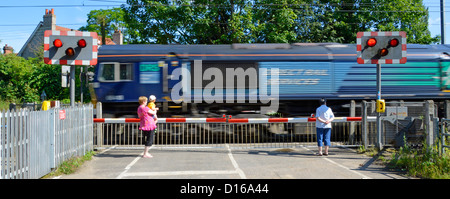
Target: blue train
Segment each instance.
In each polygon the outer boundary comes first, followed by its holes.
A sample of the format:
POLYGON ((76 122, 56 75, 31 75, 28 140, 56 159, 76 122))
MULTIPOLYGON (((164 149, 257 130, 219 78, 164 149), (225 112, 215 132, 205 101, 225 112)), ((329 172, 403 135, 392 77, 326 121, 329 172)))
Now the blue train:
MULTIPOLYGON (((345 115, 347 110, 341 106, 352 100, 370 100, 376 98, 376 65, 372 64, 361 65, 356 63, 356 45, 328 43, 301 43, 297 44, 242 44, 220 45, 106 45, 99 48, 98 58, 93 85, 96 95, 94 99, 103 103, 103 112, 114 117, 120 117, 128 115, 135 117, 138 96, 157 95, 157 105, 160 109, 159 117, 169 117, 174 115, 216 117, 220 117, 224 114, 235 115, 250 113, 260 114, 265 106, 266 113, 275 112, 285 117, 308 115, 314 112, 319 98, 327 98, 334 110, 345 115), (277 107, 270 106, 277 103, 277 107)), ((382 98, 389 100, 422 100, 426 99, 441 100, 450 98, 450 54, 450 45, 427 45, 407 44, 407 64, 382 64, 382 98)))

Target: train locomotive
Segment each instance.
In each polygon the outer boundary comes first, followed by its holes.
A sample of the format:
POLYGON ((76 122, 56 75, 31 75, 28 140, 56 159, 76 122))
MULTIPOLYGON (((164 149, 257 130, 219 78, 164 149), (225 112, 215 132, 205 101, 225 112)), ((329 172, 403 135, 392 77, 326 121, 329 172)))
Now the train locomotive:
MULTIPOLYGON (((241 44, 219 45, 104 45, 99 48, 98 63, 95 67, 95 76, 92 85, 95 91, 95 99, 102 103, 104 117, 136 117, 139 96, 155 95, 157 99, 156 103, 159 108, 158 117, 221 117, 225 114, 235 117, 258 117, 258 115, 281 117, 291 117, 308 116, 317 109, 319 99, 326 98, 337 115, 348 116, 348 108, 344 107, 351 100, 376 100, 376 64, 357 64, 356 59, 356 44, 318 43, 295 43, 293 44, 241 44)), ((430 99, 439 101, 449 98, 450 46, 444 45, 428 45, 408 44, 407 64, 390 64, 382 65, 382 97, 387 100, 421 100, 430 99)))

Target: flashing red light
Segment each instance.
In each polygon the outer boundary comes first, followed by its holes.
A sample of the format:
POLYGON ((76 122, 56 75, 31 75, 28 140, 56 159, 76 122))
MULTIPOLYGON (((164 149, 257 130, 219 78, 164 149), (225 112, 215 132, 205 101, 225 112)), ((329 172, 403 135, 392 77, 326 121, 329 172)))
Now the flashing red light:
POLYGON ((66 55, 68 56, 72 56, 76 53, 75 52, 73 48, 67 48, 65 52, 66 55))
POLYGON ((53 45, 58 48, 62 47, 63 45, 62 41, 60 39, 56 39, 55 41, 54 39, 53 45))
POLYGON ((82 39, 80 39, 77 43, 78 47, 83 48, 87 46, 86 40, 82 39))
POLYGON ((376 45, 377 41, 375 38, 369 38, 371 39, 367 40, 367 45, 370 47, 374 47, 376 45))
POLYGON ((379 53, 380 56, 385 56, 390 52, 385 48, 384 48, 380 50, 379 53))
POLYGON ((392 39, 389 41, 389 45, 392 47, 394 47, 398 46, 399 42, 399 40, 397 39, 392 39))

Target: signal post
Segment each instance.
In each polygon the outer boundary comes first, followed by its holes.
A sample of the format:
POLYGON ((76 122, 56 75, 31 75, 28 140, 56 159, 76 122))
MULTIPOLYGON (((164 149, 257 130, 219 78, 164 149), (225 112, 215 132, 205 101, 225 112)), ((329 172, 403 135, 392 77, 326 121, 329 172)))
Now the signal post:
POLYGON ((385 100, 381 98, 381 64, 405 64, 407 60, 406 49, 406 33, 402 31, 397 32, 357 32, 357 60, 358 64, 376 64, 376 74, 377 100, 376 104, 377 118, 377 146, 380 151, 383 147, 382 141, 381 118, 381 113, 385 113, 385 100))
POLYGON ((82 66, 87 65, 97 65, 98 43, 98 37, 97 33, 93 32, 69 31, 63 31, 47 30, 44 34, 44 61, 46 64, 61 65, 70 65, 70 102, 71 106, 74 106, 75 100, 75 66, 78 65, 82 66))

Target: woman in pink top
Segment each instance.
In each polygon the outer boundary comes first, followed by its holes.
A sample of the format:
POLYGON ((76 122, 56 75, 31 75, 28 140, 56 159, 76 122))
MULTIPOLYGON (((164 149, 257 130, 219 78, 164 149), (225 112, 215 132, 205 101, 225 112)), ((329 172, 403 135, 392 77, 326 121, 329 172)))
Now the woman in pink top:
POLYGON ((150 109, 150 108, 146 106, 148 101, 147 97, 143 96, 139 97, 139 103, 140 105, 137 111, 137 113, 140 119, 140 125, 139 130, 143 130, 142 131, 145 137, 145 146, 143 158, 149 158, 154 157, 149 153, 148 152, 149 148, 152 146, 154 134, 154 131, 156 127, 153 117, 153 115, 155 115, 157 111, 154 111, 150 109))

